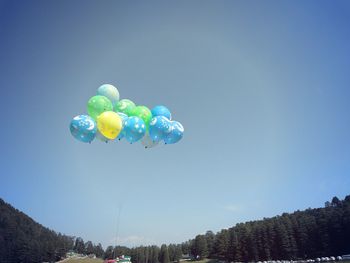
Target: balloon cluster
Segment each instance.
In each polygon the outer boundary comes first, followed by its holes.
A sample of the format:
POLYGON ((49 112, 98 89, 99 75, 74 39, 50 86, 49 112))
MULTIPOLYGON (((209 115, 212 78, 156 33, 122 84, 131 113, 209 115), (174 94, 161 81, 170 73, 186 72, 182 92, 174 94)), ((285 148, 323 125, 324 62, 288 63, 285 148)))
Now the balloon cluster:
POLYGON ((170 111, 164 106, 156 106, 151 110, 145 106, 136 106, 135 103, 128 99, 119 100, 119 92, 116 87, 110 84, 104 84, 97 89, 97 94, 89 99, 87 106, 88 115, 79 115, 73 118, 70 124, 70 130, 72 135, 78 140, 83 142, 90 143, 97 137, 102 141, 107 142, 116 139, 120 140, 124 138, 130 143, 134 143, 140 141, 145 148, 150 148, 155 146, 164 141, 165 144, 174 144, 183 138, 184 129, 180 122, 172 121, 172 117, 170 111))

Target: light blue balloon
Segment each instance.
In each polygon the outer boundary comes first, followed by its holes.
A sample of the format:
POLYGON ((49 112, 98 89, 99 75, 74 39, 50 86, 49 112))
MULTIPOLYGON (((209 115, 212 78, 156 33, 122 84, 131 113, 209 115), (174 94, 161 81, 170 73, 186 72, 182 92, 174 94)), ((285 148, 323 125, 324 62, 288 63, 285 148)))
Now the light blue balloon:
POLYGON ((100 95, 107 97, 112 103, 114 105, 119 101, 119 97, 120 97, 118 89, 114 86, 110 84, 105 84, 101 86, 100 86, 97 91, 97 94, 100 95))
POLYGON ((153 118, 154 117, 159 116, 163 116, 170 120, 171 120, 171 113, 167 107, 161 105, 157 105, 159 106, 156 106, 151 110, 153 118))
POLYGON ((134 116, 132 116, 125 120, 123 129, 125 138, 128 142, 133 143, 138 141, 145 135, 146 131, 146 126, 144 122, 141 118, 134 116))
POLYGON ((149 134, 151 138, 154 142, 158 142, 164 139, 171 131, 171 124, 169 120, 166 117, 162 116, 155 116, 157 117, 153 117, 150 123, 149 130, 149 134))
POLYGON ((89 143, 94 140, 95 136, 96 136, 97 128, 96 122, 89 116, 85 115, 79 115, 75 117, 74 117, 70 124, 70 131, 73 136, 78 140, 87 143, 89 143))
POLYGON ((171 124, 171 131, 164 139, 165 144, 172 144, 176 143, 182 139, 183 138, 184 130, 184 129, 181 123, 176 121, 172 121, 171 124))
POLYGON ((127 118, 129 117, 125 114, 120 112, 117 112, 120 117, 121 117, 122 121, 123 127, 117 138, 119 140, 123 139, 125 137, 124 124, 125 120, 129 119, 127 118))

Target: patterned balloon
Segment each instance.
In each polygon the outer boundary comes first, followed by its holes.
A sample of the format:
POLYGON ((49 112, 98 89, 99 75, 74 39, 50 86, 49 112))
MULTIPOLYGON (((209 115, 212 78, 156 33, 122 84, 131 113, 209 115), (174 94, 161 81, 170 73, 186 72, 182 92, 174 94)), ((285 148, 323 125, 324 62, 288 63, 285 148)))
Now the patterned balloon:
POLYGON ((139 140, 145 135, 146 131, 146 127, 144 122, 141 118, 134 116, 130 117, 124 122, 124 135, 126 140, 131 143, 137 142, 139 140))
POLYGON ((122 121, 123 127, 117 138, 119 140, 120 140, 125 137, 124 124, 125 120, 129 119, 127 118, 129 117, 125 114, 120 112, 117 112, 120 117, 121 117, 122 121))
POLYGON ((171 131, 171 127, 170 122, 166 117, 162 116, 155 116, 157 117, 153 117, 150 123, 149 130, 149 134, 151 138, 154 142, 158 142, 164 139, 171 131))
POLYGON ((115 103, 114 110, 116 112, 121 112, 129 116, 131 116, 131 114, 132 110, 136 107, 135 103, 130 100, 126 99, 121 99, 116 105, 115 103))
POLYGON ((153 108, 151 112, 153 117, 158 116, 163 116, 170 120, 171 120, 171 113, 168 108, 164 107, 166 106, 158 105, 153 108))
POLYGON ((176 121, 172 121, 171 124, 171 131, 164 139, 165 144, 172 144, 176 143, 182 139, 184 131, 184 129, 181 123, 176 121))
POLYGON ((135 116, 140 118, 144 121, 146 126, 146 130, 148 130, 149 126, 149 124, 152 118, 152 114, 150 110, 145 106, 136 106, 131 112, 131 116, 135 116))
POLYGON ((148 132, 147 131, 145 135, 141 140, 141 144, 146 148, 151 148, 155 147, 159 145, 159 142, 154 142, 151 138, 148 132))
POLYGON ((103 84, 103 85, 99 87, 97 91, 97 95, 99 95, 107 97, 112 103, 114 106, 119 100, 119 93, 118 89, 114 86, 110 84, 103 84))
POLYGON ((119 134, 122 129, 122 120, 118 114, 112 111, 106 111, 99 115, 97 119, 97 126, 102 135, 109 139, 115 139, 119 134))
POLYGON ((95 139, 97 128, 96 122, 89 116, 85 115, 77 115, 79 116, 74 117, 70 124, 70 131, 73 136, 78 140, 87 143, 89 143, 95 139))
POLYGON ((87 109, 89 115, 95 120, 97 120, 97 117, 102 113, 106 111, 111 111, 113 110, 113 106, 112 103, 107 97, 99 95, 95 95, 97 96, 93 96, 88 102, 87 109))

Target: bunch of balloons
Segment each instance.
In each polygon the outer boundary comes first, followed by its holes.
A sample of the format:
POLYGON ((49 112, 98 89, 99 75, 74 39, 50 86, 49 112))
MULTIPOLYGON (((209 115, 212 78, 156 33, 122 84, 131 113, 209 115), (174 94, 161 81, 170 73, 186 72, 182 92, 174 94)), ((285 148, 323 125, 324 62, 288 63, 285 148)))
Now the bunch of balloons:
POLYGON ((83 142, 90 143, 97 137, 102 141, 107 142, 115 139, 122 140, 124 137, 129 143, 133 143, 140 141, 145 148, 151 148, 157 145, 162 141, 166 144, 175 144, 183 138, 184 129, 180 122, 172 121, 172 117, 170 111, 164 106, 156 106, 151 110, 145 106, 138 106, 129 99, 123 99, 119 100, 120 96, 117 88, 110 84, 104 84, 97 89, 97 94, 89 99, 87 106, 88 115, 79 115, 73 118, 70 124, 70 130, 72 135, 78 140, 83 142))

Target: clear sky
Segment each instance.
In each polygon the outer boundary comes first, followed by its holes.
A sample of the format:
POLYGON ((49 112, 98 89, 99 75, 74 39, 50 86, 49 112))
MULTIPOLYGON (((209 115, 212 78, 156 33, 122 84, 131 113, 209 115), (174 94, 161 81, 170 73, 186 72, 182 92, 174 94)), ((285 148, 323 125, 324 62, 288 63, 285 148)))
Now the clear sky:
POLYGON ((44 225, 60 232, 107 245, 114 243, 118 209, 121 205, 119 244, 131 246, 185 241, 207 230, 217 231, 248 220, 259 219, 310 207, 320 207, 334 196, 344 198, 350 191, 350 1, 344 1, 66 1, 0 1, 0 25, 1 149, 0 197, 44 225), (168 105, 174 116, 185 126, 185 137, 178 144, 145 150, 138 144, 130 145, 125 142, 84 144, 75 140, 68 131, 71 117, 86 112, 86 103, 100 85, 105 83, 116 84, 122 97, 150 107, 160 104, 168 105))

